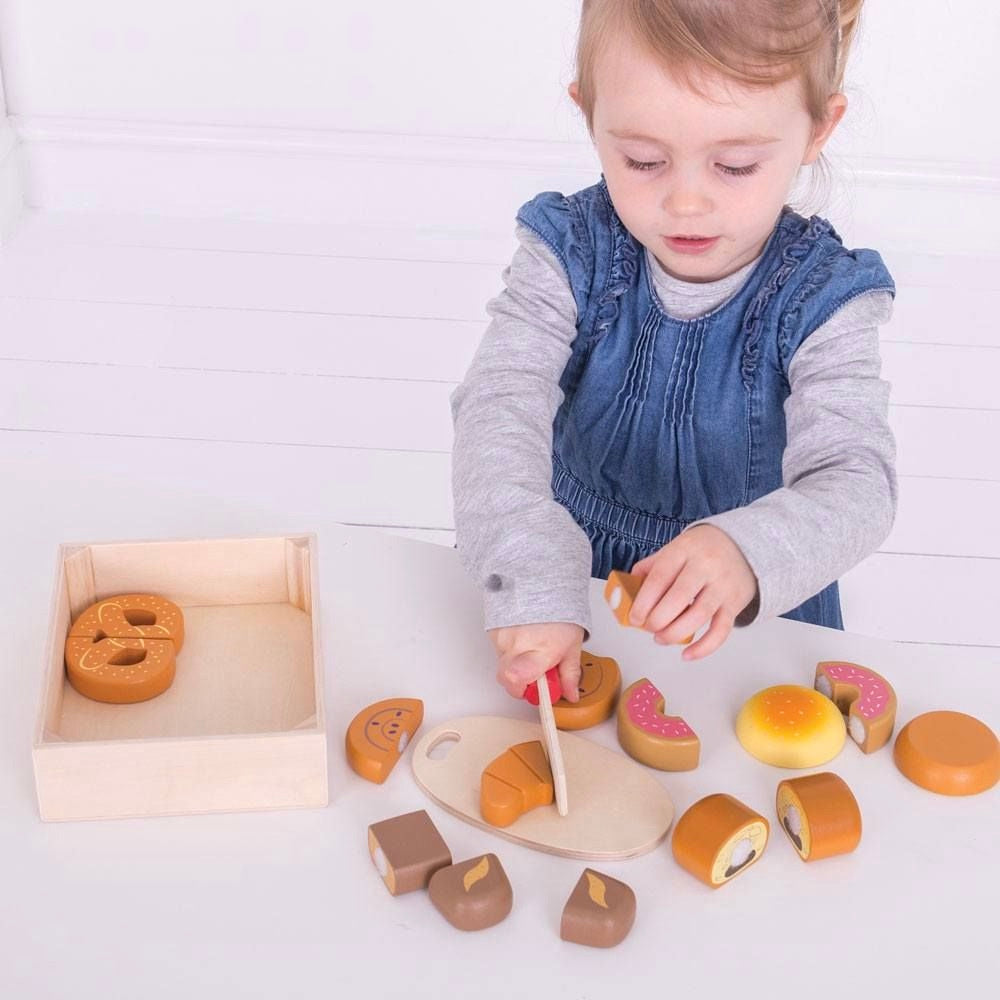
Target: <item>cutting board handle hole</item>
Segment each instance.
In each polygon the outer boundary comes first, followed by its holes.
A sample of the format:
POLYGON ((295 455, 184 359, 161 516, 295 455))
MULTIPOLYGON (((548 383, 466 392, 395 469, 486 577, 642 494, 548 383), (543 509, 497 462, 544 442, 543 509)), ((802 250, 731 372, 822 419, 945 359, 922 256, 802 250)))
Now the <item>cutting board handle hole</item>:
POLYGON ((450 752, 454 744, 460 743, 461 738, 460 734, 453 732, 447 732, 442 734, 431 743, 426 752, 426 756, 430 759, 437 760, 444 760, 450 752))

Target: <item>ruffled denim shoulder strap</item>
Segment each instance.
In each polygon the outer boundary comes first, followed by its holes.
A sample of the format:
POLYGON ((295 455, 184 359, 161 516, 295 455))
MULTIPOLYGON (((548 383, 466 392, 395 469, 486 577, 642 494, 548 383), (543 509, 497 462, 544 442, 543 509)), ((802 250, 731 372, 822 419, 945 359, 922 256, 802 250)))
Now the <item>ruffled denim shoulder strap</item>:
POLYGON ((781 229, 775 249, 777 261, 743 316, 743 351, 741 373, 745 386, 750 389, 761 354, 765 333, 776 330, 777 359, 786 375, 791 358, 802 342, 852 297, 881 288, 895 294, 895 285, 879 254, 869 249, 847 250, 830 222, 816 215, 806 219, 786 208, 780 223, 781 229))
POLYGON ((895 284, 880 254, 872 249, 845 249, 834 231, 822 240, 810 267, 804 271, 793 294, 783 310, 778 330, 778 350, 782 370, 786 377, 792 358, 805 339, 825 323, 836 312, 855 297, 877 290, 887 291, 894 299, 896 290, 895 284))
POLYGON ((564 267, 576 301, 578 331, 583 335, 576 348, 585 348, 611 326, 618 314, 620 297, 635 284, 639 270, 640 246, 618 217, 603 178, 599 183, 568 196, 555 192, 543 192, 521 207, 516 220, 535 232, 553 251, 564 267))
POLYGON ((578 316, 582 316, 590 300, 594 269, 594 250, 585 219, 586 210, 585 197, 591 189, 569 196, 553 191, 542 192, 521 207, 517 214, 517 222, 531 230, 546 244, 563 266, 577 305, 578 316))

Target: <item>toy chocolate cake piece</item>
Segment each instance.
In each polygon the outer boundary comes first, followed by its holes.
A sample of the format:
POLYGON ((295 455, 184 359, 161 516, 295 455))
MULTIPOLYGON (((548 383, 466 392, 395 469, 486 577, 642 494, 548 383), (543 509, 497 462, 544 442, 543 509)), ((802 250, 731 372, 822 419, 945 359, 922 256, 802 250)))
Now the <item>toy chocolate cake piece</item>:
POLYGON ((428 886, 431 902, 452 925, 461 930, 472 931, 488 928, 505 919, 512 909, 513 893, 509 880, 497 856, 491 853, 436 870, 428 886))
POLYGON ((636 913, 636 900, 634 892, 627 884, 588 868, 584 871, 565 905, 561 919, 560 936, 564 940, 594 947, 613 947, 625 939, 633 925, 636 913))
POLYGON ((676 825, 672 839, 673 856, 681 866, 712 888, 719 888, 759 859, 767 843, 769 828, 767 820, 733 797, 725 794, 712 794, 698 801, 687 810, 676 825))
POLYGON ((888 743, 893 732, 897 703, 893 688, 883 677, 869 668, 850 662, 824 661, 817 664, 814 686, 817 691, 834 701, 841 713, 847 717, 847 732, 864 753, 872 753, 888 743))
POLYGON ((853 851, 860 843, 862 828, 861 813, 857 802, 847 783, 833 772, 823 772, 802 777, 788 779, 779 783, 776 795, 776 811, 780 824, 804 861, 812 861, 853 851))
POLYGON ((524 813, 539 806, 550 805, 554 800, 553 778, 543 745, 538 741, 528 741, 511 747, 488 764, 482 773, 480 795, 480 809, 483 819, 495 827, 507 827, 524 813))
POLYGON ((452 864, 450 851, 426 811, 420 810, 372 824, 368 829, 369 850, 373 861, 391 894, 396 895, 425 888, 436 871, 452 864))

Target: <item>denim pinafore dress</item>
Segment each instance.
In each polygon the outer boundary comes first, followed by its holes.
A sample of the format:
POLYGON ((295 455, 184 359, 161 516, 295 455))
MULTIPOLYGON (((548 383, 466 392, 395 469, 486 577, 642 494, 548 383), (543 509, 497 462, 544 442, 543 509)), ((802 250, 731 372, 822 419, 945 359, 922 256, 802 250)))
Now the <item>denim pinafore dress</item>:
MULTIPOLYGON (((559 384, 564 396, 553 423, 552 493, 587 534, 593 551, 592 576, 606 578, 612 569, 628 570, 700 519, 748 504, 782 486, 782 456, 786 442, 784 403, 790 392, 788 367, 798 346, 848 300, 877 288, 895 293, 895 285, 879 254, 869 249, 847 250, 829 222, 815 215, 807 219, 785 207, 756 265, 739 291, 705 315, 685 321, 666 314, 656 294, 644 247, 629 233, 615 212, 602 174, 600 183, 569 196, 545 191, 520 208, 517 219, 547 244, 565 268, 577 306, 577 334, 559 384)), ((843 628, 836 581, 783 617, 831 627, 843 628)))

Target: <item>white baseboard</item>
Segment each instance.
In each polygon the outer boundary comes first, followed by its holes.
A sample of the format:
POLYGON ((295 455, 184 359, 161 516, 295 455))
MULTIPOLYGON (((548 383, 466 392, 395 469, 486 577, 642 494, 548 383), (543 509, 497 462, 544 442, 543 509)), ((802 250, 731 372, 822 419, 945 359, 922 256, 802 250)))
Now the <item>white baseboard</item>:
MULTIPOLYGON (((588 143, 516 141, 498 139, 95 120, 41 116, 15 116, 11 120, 23 146, 26 205, 43 210, 133 213, 178 216, 429 228, 511 233, 515 208, 541 190, 574 191, 597 180, 601 168, 588 143)), ((848 245, 941 252, 996 255, 995 233, 1000 227, 1000 176, 994 164, 831 157, 835 185, 827 202, 802 206, 830 218, 848 245)), ((807 167, 798 193, 808 193, 811 181, 807 167)))
POLYGON ((5 244, 16 229, 24 207, 21 161, 21 152, 16 131, 8 121, 0 119, 0 245, 5 244))

